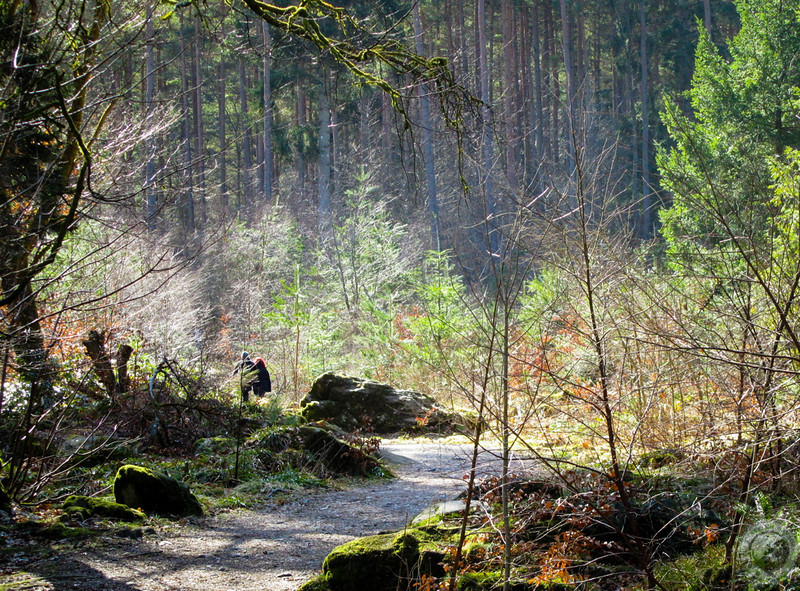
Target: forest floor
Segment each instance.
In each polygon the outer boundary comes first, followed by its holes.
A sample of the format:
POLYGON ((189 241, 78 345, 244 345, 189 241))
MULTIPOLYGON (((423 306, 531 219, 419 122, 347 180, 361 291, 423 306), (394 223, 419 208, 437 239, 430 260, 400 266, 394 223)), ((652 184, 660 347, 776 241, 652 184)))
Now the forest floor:
MULTIPOLYGON (((15 565, 0 569, 0 590, 48 591, 52 590, 133 591, 175 590, 287 591, 296 589, 305 581, 319 573, 323 560, 333 548, 352 539, 381 532, 400 530, 412 519, 431 505, 454 498, 467 487, 463 479, 470 465, 471 445, 430 442, 383 440, 380 448, 398 478, 364 482, 339 488, 316 489, 296 495, 285 503, 270 503, 256 510, 228 510, 198 519, 190 519, 159 526, 136 541, 114 537, 75 542, 54 552, 18 556, 15 565)), ((485 451, 481 453, 479 475, 499 474, 501 464, 497 453, 485 451)), ((516 459, 511 468, 516 474, 532 468, 531 462, 516 459)))

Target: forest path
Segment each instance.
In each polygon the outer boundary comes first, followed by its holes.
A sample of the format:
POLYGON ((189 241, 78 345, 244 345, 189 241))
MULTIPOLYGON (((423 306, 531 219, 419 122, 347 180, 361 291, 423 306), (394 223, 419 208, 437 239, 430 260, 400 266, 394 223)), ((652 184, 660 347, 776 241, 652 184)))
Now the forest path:
MULTIPOLYGON (((343 490, 318 490, 281 505, 271 505, 259 510, 235 510, 184 523, 133 542, 120 540, 76 549, 66 554, 29 565, 26 570, 49 582, 52 587, 31 586, 24 589, 75 589, 119 591, 191 590, 216 591, 292 591, 318 573, 325 556, 335 547, 352 539, 381 532, 399 530, 411 519, 433 504, 454 498, 466 488, 463 477, 469 469, 472 446, 386 440, 381 443, 381 450, 397 475, 395 479, 370 482, 343 490)), ((499 473, 501 464, 496 452, 482 451, 479 474, 499 473)), ((524 460, 515 460, 511 469, 518 472, 524 469, 524 460)))

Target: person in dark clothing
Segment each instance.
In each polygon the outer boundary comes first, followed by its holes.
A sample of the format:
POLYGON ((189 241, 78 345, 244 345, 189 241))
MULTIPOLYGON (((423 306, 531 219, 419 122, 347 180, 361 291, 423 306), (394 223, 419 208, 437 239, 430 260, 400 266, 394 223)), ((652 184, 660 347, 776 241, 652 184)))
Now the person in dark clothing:
POLYGON ((266 393, 271 392, 271 381, 269 372, 263 359, 259 357, 254 361, 254 368, 257 372, 257 374, 253 380, 251 380, 252 391, 257 397, 261 397, 266 393))
POLYGON ((240 381, 242 397, 242 402, 248 402, 250 393, 254 393, 257 397, 261 397, 266 393, 271 391, 271 379, 265 361, 260 357, 253 361, 247 352, 243 352, 241 360, 237 365, 234 374, 240 374, 240 381))
POLYGON ((234 371, 234 375, 239 374, 239 378, 241 390, 242 401, 247 402, 249 399, 249 393, 253 390, 252 381, 254 380, 256 371, 255 364, 250 358, 248 352, 242 351, 241 359, 234 371))

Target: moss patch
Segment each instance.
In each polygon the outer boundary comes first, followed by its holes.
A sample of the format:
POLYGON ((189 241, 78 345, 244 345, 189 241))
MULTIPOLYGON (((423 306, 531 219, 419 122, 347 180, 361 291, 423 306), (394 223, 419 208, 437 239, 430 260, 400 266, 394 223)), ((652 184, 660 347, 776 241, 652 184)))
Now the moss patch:
POLYGON ((326 575, 321 575, 317 577, 308 581, 299 587, 297 591, 331 591, 331 587, 329 586, 328 579, 326 575))
POLYGON ((72 495, 66 499, 62 505, 62 509, 66 514, 75 516, 84 519, 95 516, 103 517, 131 522, 138 522, 144 520, 146 516, 143 512, 120 503, 115 502, 109 499, 95 498, 78 495, 72 495))
POLYGON ((42 539, 52 540, 85 538, 91 536, 94 532, 88 528, 80 527, 70 527, 62 523, 58 522, 49 525, 36 521, 19 522, 15 527, 18 532, 42 539))

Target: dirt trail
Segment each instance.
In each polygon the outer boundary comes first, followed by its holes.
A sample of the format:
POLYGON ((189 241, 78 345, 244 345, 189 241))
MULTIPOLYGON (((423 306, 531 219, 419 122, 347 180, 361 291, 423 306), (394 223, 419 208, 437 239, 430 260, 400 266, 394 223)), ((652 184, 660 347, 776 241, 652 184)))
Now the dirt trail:
MULTIPOLYGON (((223 513, 149 535, 138 541, 112 539, 100 549, 77 548, 67 555, 31 562, 24 569, 38 576, 20 589, 38 590, 51 589, 127 591, 185 590, 222 591, 292 591, 318 573, 324 558, 334 547, 357 537, 401 529, 412 518, 433 504, 452 499, 466 488, 462 477, 468 469, 471 448, 467 446, 426 443, 384 442, 381 448, 399 477, 388 481, 374 482, 345 490, 320 490, 280 506, 270 506, 259 511, 239 510, 223 513)), ((495 473, 500 469, 496 454, 485 452, 481 456, 481 473, 495 473)))

